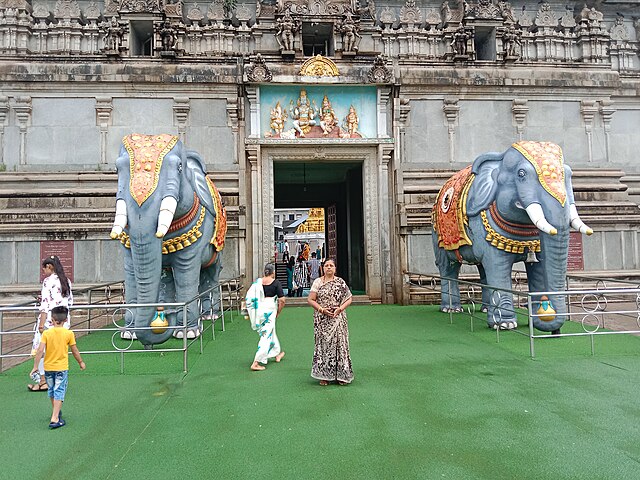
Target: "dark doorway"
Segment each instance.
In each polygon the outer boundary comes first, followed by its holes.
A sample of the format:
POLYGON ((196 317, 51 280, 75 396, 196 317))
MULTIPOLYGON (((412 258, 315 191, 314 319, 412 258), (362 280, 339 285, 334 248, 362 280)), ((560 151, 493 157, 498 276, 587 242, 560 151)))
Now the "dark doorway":
MULTIPOLYGON (((308 208, 321 207, 325 209, 325 226, 329 223, 327 212, 335 212, 335 226, 337 274, 345 280, 353 292, 362 293, 366 292, 364 251, 362 163, 344 162, 321 163, 316 161, 307 163, 274 162, 274 208, 308 208)), ((328 245, 326 237, 324 242, 328 245)))

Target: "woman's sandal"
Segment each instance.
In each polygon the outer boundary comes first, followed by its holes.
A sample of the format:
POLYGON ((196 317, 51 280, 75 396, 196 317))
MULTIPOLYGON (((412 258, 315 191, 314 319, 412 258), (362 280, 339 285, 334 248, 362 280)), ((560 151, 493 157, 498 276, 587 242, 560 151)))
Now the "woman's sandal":
POLYGON ((32 392, 47 391, 48 391, 48 386, 45 382, 45 384, 29 384, 27 387, 28 390, 32 392))
POLYGON ((319 383, 319 385, 323 386, 327 386, 329 382, 325 380, 321 380, 319 383))

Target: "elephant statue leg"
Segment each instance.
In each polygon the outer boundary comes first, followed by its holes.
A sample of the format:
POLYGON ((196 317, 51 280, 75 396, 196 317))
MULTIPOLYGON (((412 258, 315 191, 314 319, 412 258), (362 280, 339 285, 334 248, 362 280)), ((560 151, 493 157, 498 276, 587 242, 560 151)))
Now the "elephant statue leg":
POLYGON ((212 265, 202 269, 200 276, 200 293, 204 292, 213 288, 210 294, 205 295, 202 299, 202 307, 201 307, 203 318, 210 320, 215 320, 220 316, 222 308, 221 301, 219 285, 219 277, 222 266, 221 256, 223 252, 218 252, 216 259, 212 265))
POLYGON ((483 285, 482 290, 482 301, 481 312, 485 313, 488 312, 488 308, 490 300, 490 293, 487 287, 487 282, 486 273, 484 268, 482 264, 478 264, 477 267, 480 278, 480 283, 483 285))
MULTIPOLYGON (((137 303, 137 286, 131 254, 129 251, 125 251, 124 265, 125 275, 125 303, 129 304, 133 304, 137 303)), ((121 338, 126 340, 137 339, 136 335, 133 329, 134 323, 134 313, 127 309, 124 313, 124 329, 120 334, 121 338)))
MULTIPOLYGON (((566 297, 560 295, 550 296, 550 302, 556 313, 555 317, 547 318, 534 317, 531 319, 538 330, 550 332, 555 335, 560 334, 560 328, 566 319, 567 306, 566 305, 566 297)), ((525 263, 530 293, 536 292, 549 291, 552 289, 547 288, 545 282, 545 273, 540 263, 525 263)), ((532 307, 535 314, 540 306, 540 296, 532 295, 532 307)))
MULTIPOLYGON (((174 266, 174 281, 176 298, 188 299, 192 299, 196 297, 198 293, 198 285, 200 273, 199 269, 178 267, 174 266)), ((186 305, 187 319, 187 338, 191 339, 196 338, 200 335, 198 306, 195 302, 191 302, 186 305)), ((182 312, 177 312, 177 321, 176 326, 183 326, 182 312)), ((182 339, 184 334, 182 329, 175 329, 174 336, 182 339)))
POLYGON ((502 263, 497 261, 495 263, 487 262, 483 263, 486 274, 486 278, 492 278, 491 285, 502 290, 498 290, 490 287, 486 287, 488 299, 487 323, 490 328, 507 330, 517 328, 518 325, 515 310, 513 304, 513 296, 510 292, 512 287, 511 282, 511 268, 506 269, 498 264, 502 263))

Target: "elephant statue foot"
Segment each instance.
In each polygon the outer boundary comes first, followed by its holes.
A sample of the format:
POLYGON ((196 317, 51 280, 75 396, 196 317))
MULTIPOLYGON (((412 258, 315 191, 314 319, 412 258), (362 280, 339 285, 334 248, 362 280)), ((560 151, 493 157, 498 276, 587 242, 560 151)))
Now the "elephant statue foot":
POLYGON ((136 333, 132 331, 126 330, 122 332, 121 331, 120 338, 126 340, 136 340, 137 338, 136 333))
POLYGON ((459 307, 441 307, 440 310, 441 312, 446 313, 462 313, 465 311, 464 310, 461 306, 459 307))
POLYGON ((494 329, 495 330, 513 330, 517 328, 518 326, 517 321, 513 320, 509 321, 505 321, 500 323, 494 323, 489 325, 489 327, 494 329))
MULTIPOLYGON (((187 329, 187 339, 194 339, 198 338, 201 334, 202 333, 199 328, 196 328, 192 329, 187 329)), ((173 334, 174 337, 179 339, 183 339, 184 335, 183 330, 179 329, 181 330, 176 330, 173 334)))

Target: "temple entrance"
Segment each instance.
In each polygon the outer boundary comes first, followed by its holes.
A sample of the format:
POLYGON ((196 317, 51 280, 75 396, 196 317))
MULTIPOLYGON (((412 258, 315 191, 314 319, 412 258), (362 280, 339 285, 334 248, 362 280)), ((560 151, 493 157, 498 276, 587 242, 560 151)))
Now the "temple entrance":
MULTIPOLYGON (((303 162, 277 162, 273 162, 274 205, 275 212, 301 212, 301 217, 312 209, 322 209, 324 213, 324 230, 321 241, 311 237, 309 242, 314 248, 322 243, 321 251, 324 257, 335 257, 337 264, 337 274, 346 280, 353 292, 362 294, 366 292, 364 223, 363 218, 363 170, 361 162, 338 162, 324 163, 316 161, 307 163, 303 162)), ((295 245, 289 244, 290 254, 295 255, 295 245)))

